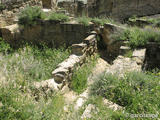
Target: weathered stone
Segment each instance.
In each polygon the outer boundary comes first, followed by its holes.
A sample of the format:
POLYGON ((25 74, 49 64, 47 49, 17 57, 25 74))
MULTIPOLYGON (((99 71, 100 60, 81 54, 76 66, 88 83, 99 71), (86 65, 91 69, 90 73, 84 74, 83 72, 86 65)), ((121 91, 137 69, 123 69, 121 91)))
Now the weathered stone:
POLYGON ((73 44, 72 47, 72 54, 79 55, 83 55, 87 47, 87 45, 83 43, 79 44, 73 44))
POLYGON ((48 79, 50 80, 41 81, 43 82, 38 82, 34 83, 34 86, 38 89, 42 88, 44 90, 43 88, 47 88, 48 91, 48 89, 53 90, 59 90, 62 86, 62 84, 57 84, 54 79, 48 79))
POLYGON ((144 61, 146 52, 146 49, 138 49, 133 51, 132 59, 136 61, 138 65, 142 65, 144 61))
POLYGON ((131 48, 127 46, 121 46, 119 50, 120 50, 120 54, 124 54, 128 52, 131 48))
POLYGON ((117 74, 119 76, 123 77, 123 76, 126 72, 137 71, 141 71, 141 65, 138 65, 136 61, 130 58, 126 58, 122 56, 118 56, 116 60, 113 61, 113 65, 109 67, 110 68, 106 70, 106 73, 117 74))
POLYGON ((18 24, 15 24, 13 25, 0 28, 1 30, 2 38, 7 41, 9 42, 13 41, 17 39, 19 39, 20 36, 19 35, 20 32, 18 24))
POLYGON ((94 35, 89 35, 88 37, 84 39, 84 44, 85 42, 88 46, 89 44, 90 46, 91 42, 92 44, 95 39, 96 35, 92 34, 94 35))
POLYGON ((104 105, 105 105, 109 108, 113 110, 113 111, 122 110, 123 108, 117 104, 114 103, 106 99, 103 99, 103 101, 104 105))
POLYGON ((53 77, 57 83, 62 83, 67 77, 69 70, 62 67, 60 67, 56 69, 52 72, 53 77))
POLYGON ((81 119, 87 119, 88 117, 88 119, 93 117, 92 114, 96 112, 96 106, 92 104, 89 104, 86 108, 81 117, 81 119))
POLYGON ((94 3, 94 5, 95 7, 92 6, 93 4, 88 8, 89 12, 89 16, 109 16, 113 18, 122 20, 123 19, 128 18, 134 15, 141 16, 151 15, 160 13, 160 7, 159 9, 160 3, 158 0, 140 0, 96 0, 94 3))

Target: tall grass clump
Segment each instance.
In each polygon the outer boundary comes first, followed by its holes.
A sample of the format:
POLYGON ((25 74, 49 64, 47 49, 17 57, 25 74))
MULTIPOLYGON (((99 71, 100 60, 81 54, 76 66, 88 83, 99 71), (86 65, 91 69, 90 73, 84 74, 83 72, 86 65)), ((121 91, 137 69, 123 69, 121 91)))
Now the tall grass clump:
POLYGON ((92 70, 94 67, 96 63, 98 56, 99 55, 96 55, 88 58, 86 63, 84 65, 80 66, 76 69, 75 70, 72 76, 71 83, 71 87, 75 92, 80 93, 84 91, 87 86, 87 80, 92 71, 92 70))
POLYGON ((50 20, 54 20, 58 21, 65 22, 69 21, 69 17, 66 15, 62 13, 57 13, 53 12, 52 14, 51 12, 47 19, 50 20))
POLYGON ((160 77, 140 72, 132 72, 130 73, 126 73, 125 77, 123 77, 119 78, 118 76, 110 74, 104 74, 100 76, 97 82, 95 82, 91 89, 92 93, 92 94, 102 96, 121 106, 125 107, 125 112, 135 114, 156 114, 160 112, 159 108, 160 104, 159 102, 160 96, 160 85, 159 87, 160 77))
POLYGON ((84 26, 89 26, 89 24, 91 20, 91 18, 83 16, 84 17, 81 17, 77 18, 77 21, 81 24, 86 25, 84 26))
POLYGON ((45 13, 41 10, 42 9, 36 6, 34 7, 27 7, 19 14, 19 18, 17 19, 19 19, 18 23, 21 25, 27 26, 27 25, 31 26, 29 25, 35 25, 37 22, 37 20, 42 19, 46 18, 45 17, 45 13))

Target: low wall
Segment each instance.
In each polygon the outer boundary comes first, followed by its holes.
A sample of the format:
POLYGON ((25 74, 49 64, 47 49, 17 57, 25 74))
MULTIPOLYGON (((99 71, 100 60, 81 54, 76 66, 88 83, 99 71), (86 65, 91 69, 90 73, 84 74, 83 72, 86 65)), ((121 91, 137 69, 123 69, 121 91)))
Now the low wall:
POLYGON ((20 44, 20 41, 32 42, 36 44, 37 43, 44 43, 48 45, 56 48, 65 44, 66 46, 70 46, 73 44, 77 44, 82 42, 85 37, 87 37, 90 32, 94 29, 93 24, 89 25, 90 26, 85 26, 81 24, 63 23, 62 23, 55 21, 39 21, 37 25, 22 28, 18 25, 17 24, 1 28, 0 30, 2 34, 2 38, 8 42, 12 45, 15 46, 20 44))
POLYGON ((56 69, 52 72, 53 78, 51 79, 40 82, 37 82, 34 84, 37 89, 38 90, 42 90, 44 92, 51 90, 61 90, 67 83, 67 86, 70 82, 74 71, 76 66, 81 65, 84 63, 85 63, 86 57, 92 55, 97 52, 97 45, 96 34, 95 32, 91 32, 89 36, 82 41, 82 43, 78 44, 73 44, 72 47, 72 53, 68 58, 58 65, 56 69))

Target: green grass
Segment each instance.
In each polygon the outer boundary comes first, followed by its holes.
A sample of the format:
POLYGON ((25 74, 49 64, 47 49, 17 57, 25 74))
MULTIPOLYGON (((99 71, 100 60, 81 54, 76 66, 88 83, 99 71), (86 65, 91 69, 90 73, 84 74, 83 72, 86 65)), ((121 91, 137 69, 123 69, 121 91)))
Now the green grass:
POLYGON ((109 18, 93 18, 82 16, 84 17, 81 17, 77 18, 77 21, 82 24, 86 26, 88 26, 90 22, 93 22, 94 24, 99 26, 100 25, 104 25, 106 23, 114 23, 115 25, 116 22, 109 18))
POLYGON ((55 20, 63 22, 65 22, 69 21, 69 17, 66 15, 61 13, 57 13, 53 12, 52 14, 51 12, 47 19, 50 20, 55 20))
POLYGON ((89 26, 89 22, 91 21, 91 18, 83 16, 84 17, 81 17, 77 18, 77 21, 82 24, 86 26, 89 26))
POLYGON ((113 20, 109 18, 92 18, 91 21, 92 22, 97 25, 104 25, 106 23, 110 23, 115 24, 117 23, 113 20))
POLYGON ((71 82, 71 86, 72 90, 78 93, 82 93, 87 87, 87 80, 92 71, 92 70, 94 67, 96 63, 96 61, 98 57, 98 55, 96 55, 88 58, 86 63, 81 66, 80 66, 77 68, 75 70, 72 77, 71 82))
POLYGON ((118 76, 110 74, 104 74, 100 76, 97 82, 93 85, 91 90, 93 95, 97 95, 102 96, 110 100, 115 103, 119 104, 121 106, 125 107, 125 111, 126 113, 135 114, 156 114, 160 112, 159 108, 160 104, 159 102, 160 96, 160 88, 159 84, 160 80, 160 77, 153 75, 140 72, 132 72, 130 73, 126 73, 125 77, 121 78, 118 77, 118 76))
MULTIPOLYGON (((13 75, 11 74, 17 73, 21 75, 24 81, 38 81, 45 80, 51 78, 51 73, 56 67, 56 66, 69 56, 70 52, 69 50, 66 50, 62 48, 56 49, 46 48, 48 47, 41 48, 41 49, 35 46, 26 46, 23 48, 21 48, 10 54, 6 54, 4 57, 3 55, 0 63, 1 69, 5 69, 6 66, 7 70, 7 76, 13 75)), ((16 80, 16 76, 14 76, 15 78, 16 80)))
POLYGON ((20 48, 17 50, 12 49, 11 53, 10 50, 11 49, 10 45, 1 40, 0 45, 1 48, 0 53, 0 67, 1 65, 0 74, 0 110, 0 119, 3 120, 41 120, 57 120, 63 116, 63 112, 64 100, 63 96, 55 92, 54 91, 49 94, 47 94, 47 96, 42 92, 39 93, 39 97, 38 102, 35 98, 35 92, 36 92, 33 85, 33 82, 38 81, 46 80, 50 78, 51 78, 51 72, 55 69, 57 65, 69 56, 70 52, 69 50, 66 50, 62 48, 56 49, 52 49, 45 46, 41 48, 31 45, 26 45, 22 48, 20 48))
POLYGON ((147 47, 146 46, 148 42, 155 42, 160 43, 160 30, 157 28, 145 27, 147 28, 141 29, 137 27, 133 27, 126 29, 126 30, 114 38, 117 40, 119 40, 123 41, 127 40, 129 41, 128 45, 132 48, 134 49, 135 48, 147 47))
POLYGON ((27 26, 31 26, 37 24, 37 20, 41 19, 45 19, 46 16, 45 13, 41 10, 42 9, 36 6, 34 7, 27 7, 19 14, 19 18, 17 19, 19 19, 18 23, 21 25, 27 26))

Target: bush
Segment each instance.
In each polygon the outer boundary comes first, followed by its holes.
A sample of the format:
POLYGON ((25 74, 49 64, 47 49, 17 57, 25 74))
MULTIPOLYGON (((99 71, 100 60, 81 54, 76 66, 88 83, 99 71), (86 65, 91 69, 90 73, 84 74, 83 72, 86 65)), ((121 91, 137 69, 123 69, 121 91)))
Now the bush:
POLYGON ((87 59, 87 62, 83 65, 78 67, 77 70, 75 68, 75 72, 73 74, 71 81, 71 87, 74 91, 78 93, 82 93, 85 89, 87 86, 87 80, 92 71, 92 70, 94 67, 96 63, 96 61, 98 57, 98 55, 91 57, 87 59))
POLYGON ((19 24, 22 25, 26 26, 29 25, 35 25, 37 22, 37 20, 42 19, 46 18, 45 17, 45 13, 38 7, 26 7, 19 15, 19 24))
POLYGON ((67 15, 60 13, 51 13, 48 18, 48 20, 54 20, 58 21, 65 22, 69 21, 69 17, 67 15))
POLYGON ((121 106, 125 107, 125 111, 129 113, 135 114, 146 113, 151 113, 155 114, 158 112, 160 112, 159 108, 160 104, 159 102, 160 96, 160 86, 159 88, 160 77, 158 77, 139 72, 130 72, 132 73, 127 73, 124 78, 119 78, 118 76, 110 74, 104 74, 101 76, 100 76, 98 81, 94 83, 91 90, 93 95, 94 94, 99 95, 104 97, 110 100, 115 103, 119 104, 121 106))

